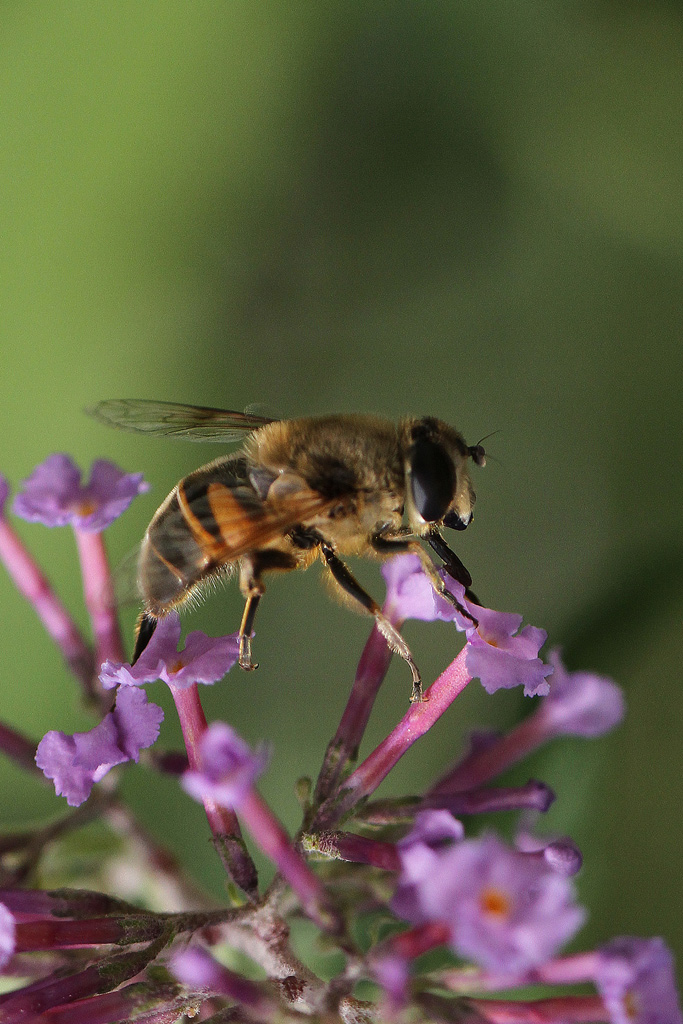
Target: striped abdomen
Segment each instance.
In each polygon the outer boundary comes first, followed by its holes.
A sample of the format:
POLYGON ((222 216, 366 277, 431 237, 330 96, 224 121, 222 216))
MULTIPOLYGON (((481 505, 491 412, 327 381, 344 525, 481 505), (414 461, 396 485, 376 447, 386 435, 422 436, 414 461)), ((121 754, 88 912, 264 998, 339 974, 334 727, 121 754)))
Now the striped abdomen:
POLYGON ((236 456, 218 460, 192 473, 176 486, 158 510, 148 529, 142 544, 138 569, 138 583, 147 612, 154 616, 162 615, 188 598, 196 585, 220 572, 249 548, 254 526, 263 512, 263 503, 249 481, 244 457, 236 456))

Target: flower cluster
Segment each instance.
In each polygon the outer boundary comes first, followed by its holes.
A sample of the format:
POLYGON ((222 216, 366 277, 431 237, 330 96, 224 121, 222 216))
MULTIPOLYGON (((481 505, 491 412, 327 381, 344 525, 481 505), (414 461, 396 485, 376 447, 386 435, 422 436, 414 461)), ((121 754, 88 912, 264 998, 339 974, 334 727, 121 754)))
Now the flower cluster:
POLYGON ((586 918, 573 885, 583 857, 571 838, 538 836, 531 827, 555 797, 540 781, 518 786, 492 784, 510 767, 559 735, 598 737, 618 725, 625 711, 621 690, 605 676, 566 670, 557 651, 542 659, 545 631, 522 623, 522 617, 474 605, 460 584, 443 574, 453 603, 436 594, 416 555, 399 555, 386 563, 384 615, 397 629, 407 619, 450 621, 466 641, 437 679, 360 765, 353 763, 391 655, 377 626, 369 635, 340 725, 328 746, 316 785, 305 797, 302 828, 291 838, 256 788, 271 756, 266 746, 252 750, 227 722, 206 723, 198 687, 219 684, 240 655, 237 635, 214 638, 192 631, 181 644, 181 622, 174 612, 164 617, 135 665, 125 661, 102 532, 146 486, 140 477, 98 460, 86 486, 70 458, 53 454, 26 480, 13 505, 17 516, 50 526, 71 525, 76 536, 93 639, 85 639, 5 515, 9 485, 0 477, 0 559, 53 638, 99 720, 90 731, 69 735, 51 730, 37 743, 0 723, 0 751, 27 770, 38 768, 73 809, 58 822, 5 841, 0 901, 0 967, 16 983, 0 996, 0 1020, 84 1024, 129 1021, 162 1024, 188 1016, 270 1022, 318 1019, 375 1022, 401 1017, 431 1021, 473 1020, 498 1024, 595 1021, 616 1024, 683 1024, 669 951, 661 939, 617 938, 595 951, 561 955, 586 918), (152 840, 119 795, 119 780, 124 764, 144 759, 149 770, 176 774, 180 796, 203 804, 209 830, 231 886, 227 905, 208 905, 181 870, 152 840), (79 889, 45 890, 26 886, 49 844, 97 817, 135 839, 137 855, 166 880, 164 910, 129 904, 117 895, 79 889), (533 701, 531 713, 504 735, 473 734, 466 753, 420 794, 380 800, 373 794, 392 769, 475 678, 489 694, 518 685, 533 701), (289 939, 287 919, 293 912, 308 917, 339 952, 344 965, 332 979, 323 979, 298 957, 289 939), (158 679, 170 688, 186 743, 183 754, 156 751, 164 713, 148 700, 143 686, 158 679), (477 814, 519 811, 514 842, 469 824, 477 814), (263 891, 241 827, 275 865, 276 879, 263 891), (369 914, 379 915, 384 926, 364 939, 358 923, 369 914), (421 955, 439 947, 441 967, 425 971, 421 955), (375 988, 374 1001, 359 999, 355 986, 363 979, 375 988), (248 957, 254 969, 237 969, 248 957))

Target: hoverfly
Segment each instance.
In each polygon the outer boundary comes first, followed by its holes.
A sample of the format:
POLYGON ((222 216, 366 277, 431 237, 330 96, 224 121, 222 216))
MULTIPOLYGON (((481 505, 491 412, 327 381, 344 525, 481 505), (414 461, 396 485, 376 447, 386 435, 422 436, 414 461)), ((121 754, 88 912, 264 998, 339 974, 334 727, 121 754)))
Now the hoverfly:
POLYGON ((441 527, 463 530, 471 523, 475 496, 468 472, 468 459, 483 467, 486 455, 481 445, 468 446, 458 431, 436 418, 405 418, 397 424, 371 415, 335 415, 284 420, 210 408, 140 400, 102 401, 88 412, 106 425, 147 434, 173 436, 195 441, 244 442, 236 453, 216 459, 180 480, 156 512, 143 538, 138 561, 138 587, 145 607, 138 621, 133 662, 139 657, 152 636, 158 619, 186 602, 206 582, 238 567, 240 588, 246 602, 239 630, 239 665, 252 670, 251 636, 257 607, 264 592, 263 573, 275 570, 305 569, 320 557, 338 586, 358 608, 372 615, 391 649, 408 663, 413 677, 412 702, 421 700, 421 677, 405 640, 351 573, 340 555, 385 556, 400 552, 416 552, 435 590, 477 623, 448 590, 433 561, 417 539, 424 540, 442 560, 444 569, 470 592, 471 576, 441 535, 441 527))

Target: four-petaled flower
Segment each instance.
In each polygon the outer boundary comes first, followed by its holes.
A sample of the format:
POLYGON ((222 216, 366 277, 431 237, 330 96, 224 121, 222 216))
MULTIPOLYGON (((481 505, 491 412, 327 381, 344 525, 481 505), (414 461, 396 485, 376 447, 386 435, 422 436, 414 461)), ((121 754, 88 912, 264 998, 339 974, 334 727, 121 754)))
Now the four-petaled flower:
POLYGON ((472 677, 478 677, 487 692, 492 693, 499 689, 522 685, 526 696, 545 695, 549 692, 548 678, 554 669, 544 663, 537 655, 548 637, 544 630, 528 625, 520 630, 523 616, 512 613, 503 613, 474 604, 466 598, 464 587, 442 571, 442 576, 449 592, 476 621, 477 625, 448 601, 436 594, 416 555, 407 554, 397 556, 381 568, 387 584, 385 611, 396 622, 412 619, 453 621, 458 629, 465 632, 467 640, 466 667, 472 677))
POLYGON ((36 753, 36 763, 46 776, 54 781, 56 793, 65 797, 70 806, 78 806, 87 799, 94 784, 99 781, 116 765, 132 760, 137 762, 140 750, 149 747, 156 741, 164 714, 159 706, 148 702, 145 691, 135 688, 121 688, 118 693, 114 710, 108 713, 95 728, 87 732, 69 735, 56 731, 49 731, 39 743, 36 753))
POLYGON ((213 684, 222 678, 236 662, 239 654, 239 634, 213 638, 198 630, 187 635, 184 650, 177 652, 181 631, 181 623, 177 613, 170 613, 159 620, 156 630, 144 651, 134 665, 105 661, 100 673, 100 680, 106 689, 119 685, 139 685, 158 680, 178 688, 185 688, 196 683, 213 684))
POLYGON ((39 522, 50 527, 70 524, 84 532, 101 532, 125 511, 135 497, 150 488, 140 473, 128 474, 109 461, 100 459, 93 463, 89 483, 81 484, 81 471, 69 456, 59 453, 48 456, 23 483, 23 489, 15 498, 13 509, 16 515, 30 522, 39 522))
POLYGON ((598 952, 595 980, 613 1024, 682 1024, 683 1020, 676 989, 672 954, 660 938, 645 939, 632 937, 614 938, 598 952))
POLYGON ((396 913, 417 925, 429 922, 442 922, 449 927, 451 946, 457 954, 488 969, 520 974, 547 961, 578 929, 584 920, 584 911, 575 902, 572 883, 541 860, 533 859, 508 847, 494 835, 487 834, 477 839, 466 839, 425 855, 426 846, 422 844, 420 878, 415 858, 408 860, 392 905, 396 913))

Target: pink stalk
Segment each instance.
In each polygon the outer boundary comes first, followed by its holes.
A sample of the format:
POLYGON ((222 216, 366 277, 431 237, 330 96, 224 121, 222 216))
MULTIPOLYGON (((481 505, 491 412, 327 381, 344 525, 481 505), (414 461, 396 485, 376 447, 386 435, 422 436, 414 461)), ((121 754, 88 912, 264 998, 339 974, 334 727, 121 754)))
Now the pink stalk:
POLYGON ((437 984, 445 986, 452 992, 459 994, 478 992, 490 992, 542 984, 549 985, 570 985, 594 981, 597 963, 597 956, 593 951, 550 960, 536 968, 530 970, 522 976, 518 973, 509 973, 472 967, 447 969, 439 972, 434 976, 437 984))
POLYGON ((541 706, 538 711, 534 712, 503 736, 497 738, 490 744, 467 755, 459 764, 432 787, 430 794, 468 791, 481 786, 499 775, 555 736, 556 731, 553 724, 541 706))
POLYGON ((83 531, 73 527, 80 559, 85 603, 91 620, 95 644, 95 658, 97 669, 107 660, 121 663, 126 660, 118 618, 112 578, 102 533, 83 531))
MULTIPOLYGON (((329 744, 316 786, 315 801, 318 805, 333 792, 347 763, 355 759, 376 698, 391 661, 392 653, 384 637, 374 625, 362 653, 348 701, 335 735, 329 744)), ((397 621, 394 625, 400 626, 401 622, 397 621)))
POLYGON ((5 724, 0 722, 0 750, 23 769, 42 775, 35 763, 36 744, 5 724))
MULTIPOLYGON (((241 830, 236 815, 232 810, 222 807, 209 797, 204 797, 203 803, 216 848, 226 869, 240 887, 253 899, 257 897, 257 872, 252 860, 244 846, 241 830)), ((176 706, 187 751, 190 770, 201 772, 202 768, 199 741, 208 727, 199 696, 197 684, 182 688, 168 684, 176 706)))
POLYGON ((601 998, 597 996, 565 996, 545 999, 514 1002, 507 1000, 471 1000, 471 1004, 482 1018, 492 1024, 598 1024, 602 1022, 609 1024, 610 1017, 601 998))
POLYGON ((111 917, 72 921, 46 920, 16 924, 16 952, 22 952, 63 948, 77 948, 102 944, 150 941, 158 935, 160 930, 160 922, 150 917, 139 916, 135 918, 119 919, 111 917))
POLYGON ((412 960, 437 947, 448 943, 451 937, 450 927, 442 922, 429 922, 392 937, 383 944, 383 949, 407 959, 412 960))
POLYGON ((7 521, 0 516, 0 557, 19 592, 31 603, 47 631, 60 650, 68 666, 88 694, 92 696, 92 682, 94 667, 93 653, 81 634, 71 616, 55 594, 48 580, 7 521))
POLYGON ((167 986, 168 994, 164 999, 164 991, 138 983, 134 983, 118 991, 86 999, 50 1010, 48 1016, 28 1018, 25 1024, 108 1024, 116 1021, 127 1021, 138 1008, 147 1006, 156 999, 163 1000, 164 1008, 142 1016, 135 1015, 135 1024, 176 1024, 182 1015, 183 1009, 195 1005, 196 1001, 178 997, 176 987, 167 986))
POLYGON ((139 973, 155 958, 168 940, 168 936, 162 936, 141 950, 101 959, 79 972, 65 976, 60 971, 19 989, 0 996, 0 1021, 25 1021, 52 1008, 110 991, 139 973))
POLYGON ((311 870, 303 857, 293 845, 287 833, 260 796, 252 788, 240 802, 239 813, 264 853, 276 864, 279 871, 297 894, 306 913, 324 930, 337 931, 341 924, 330 904, 325 889, 320 880, 311 870))
POLYGON ((375 790, 408 749, 431 728, 470 681, 465 664, 467 645, 427 690, 423 702, 413 704, 403 718, 389 735, 347 779, 339 797, 331 797, 321 807, 315 822, 316 828, 328 827, 345 815, 359 802, 375 790))
POLYGON ((367 864, 387 871, 399 871, 400 861, 396 847, 393 843, 373 839, 346 832, 327 831, 313 834, 305 834, 302 839, 304 847, 307 851, 320 853, 329 858, 351 862, 367 864))

